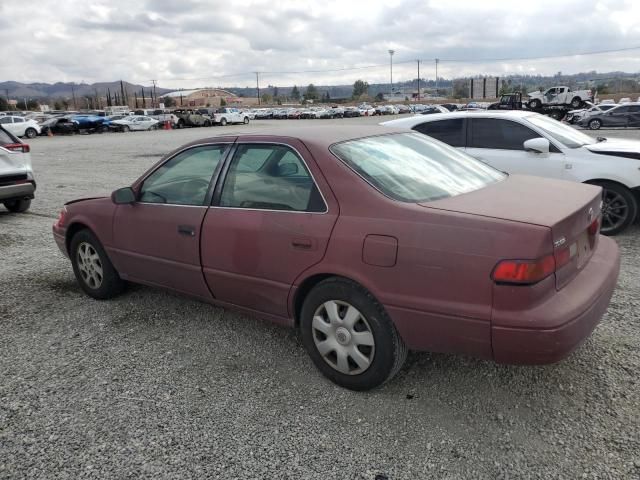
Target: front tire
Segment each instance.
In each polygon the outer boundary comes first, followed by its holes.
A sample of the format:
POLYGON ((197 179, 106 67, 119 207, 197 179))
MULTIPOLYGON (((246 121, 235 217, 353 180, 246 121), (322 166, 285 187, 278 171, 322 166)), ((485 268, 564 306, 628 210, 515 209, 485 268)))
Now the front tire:
POLYGON ((31 203, 31 199, 16 199, 14 200, 8 200, 4 202, 5 207, 11 212, 16 213, 23 213, 27 211, 30 207, 31 203))
POLYGON ((529 107, 532 109, 537 109, 541 107, 541 101, 538 99, 534 99, 529 102, 529 107))
POLYGON ((582 100, 578 97, 574 97, 571 102, 570 104, 572 108, 576 109, 580 108, 582 104, 582 100))
POLYGON ((601 128, 602 124, 602 122, 598 119, 594 119, 590 121, 589 121, 588 125, 589 129, 594 130, 598 130, 601 128))
POLYGON ((249 117, 244 117, 243 123, 245 124, 249 124, 249 117))
POLYGON ((31 128, 27 128, 25 132, 25 136, 30 139, 32 139, 36 137, 37 135, 37 131, 33 128, 29 127, 31 128))
POLYGON ((227 125, 227 121, 226 118, 222 118, 220 122, 221 126, 225 126, 227 125))
POLYGON ((85 229, 76 233, 71 240, 70 249, 70 256, 74 273, 79 285, 86 294, 96 299, 103 300, 113 298, 122 292, 126 285, 113 266, 101 244, 92 232, 85 229))
POLYGON ((131 131, 130 127, 126 125, 125 124, 122 128, 122 131, 125 133, 127 133, 131 131))
POLYGON ((624 186, 616 183, 603 181, 595 183, 603 188, 603 196, 602 219, 601 234, 609 236, 613 236, 622 232, 630 226, 636 219, 638 212, 638 203, 632 192, 624 186))
POLYGON ((300 324, 303 343, 317 368, 328 378, 335 383, 348 389, 361 391, 375 388, 383 384, 395 376, 402 366, 406 358, 407 348, 384 309, 366 289, 348 280, 336 277, 325 280, 312 289, 304 301, 301 313, 300 324))

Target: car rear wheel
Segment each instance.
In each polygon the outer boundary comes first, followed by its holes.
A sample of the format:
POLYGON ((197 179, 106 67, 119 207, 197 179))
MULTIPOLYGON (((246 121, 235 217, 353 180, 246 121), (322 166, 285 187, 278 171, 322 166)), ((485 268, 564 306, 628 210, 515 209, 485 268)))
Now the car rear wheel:
POLYGON ((36 137, 37 136, 37 132, 36 129, 30 127, 25 130, 25 136, 30 139, 32 139, 36 137))
POLYGON ((530 109, 537 109, 541 107, 541 101, 538 99, 534 99, 529 102, 530 109))
POLYGON ((301 312, 300 323, 303 342, 316 367, 329 379, 340 386, 354 390, 367 390, 378 387, 395 376, 402 366, 406 358, 407 348, 384 309, 369 292, 362 287, 348 280, 339 278, 330 278, 319 283, 305 298, 301 312))
POLYGON ((574 97, 571 102, 570 104, 572 108, 576 109, 580 108, 582 104, 582 100, 578 97, 574 97))
POLYGON ((227 121, 226 118, 222 118, 220 122, 221 126, 225 126, 227 125, 227 121))
POLYGON ((31 203, 31 199, 16 199, 14 200, 8 200, 4 202, 5 207, 11 212, 16 213, 22 213, 27 211, 30 207, 31 203))
POLYGON ((598 119, 594 119, 590 121, 589 120, 588 127, 592 130, 597 130, 601 128, 602 124, 600 120, 598 119))
POLYGON ((249 117, 244 117, 243 123, 245 124, 249 124, 249 117))
POLYGON ((73 270, 77 280, 84 292, 95 299, 107 299, 115 297, 123 291, 126 285, 111 263, 99 240, 88 230, 81 230, 71 238, 70 253, 73 270))
POLYGON ((624 186, 613 182, 597 182, 596 184, 603 188, 603 198, 602 217, 601 234, 610 236, 616 235, 620 233, 633 223, 637 216, 638 210, 638 205, 636 199, 631 191, 624 186))
POLYGON ((123 126, 122 127, 122 131, 126 133, 126 132, 130 132, 130 130, 131 130, 129 126, 125 125, 123 126))

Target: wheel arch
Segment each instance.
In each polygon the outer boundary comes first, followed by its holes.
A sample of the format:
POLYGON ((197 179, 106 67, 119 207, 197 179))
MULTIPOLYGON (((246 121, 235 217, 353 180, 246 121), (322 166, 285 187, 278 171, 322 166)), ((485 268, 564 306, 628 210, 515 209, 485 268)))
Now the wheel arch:
POLYGON ((607 183, 616 185, 629 191, 631 195, 635 198, 639 208, 634 221, 637 221, 640 216, 640 187, 631 188, 623 183, 615 180, 603 178, 595 178, 582 182, 586 184, 602 186, 601 183, 607 183))
POLYGON ((86 223, 79 221, 73 221, 67 228, 65 234, 65 248, 70 255, 70 248, 72 239, 79 231, 84 230, 88 230, 95 235, 95 233, 86 223))

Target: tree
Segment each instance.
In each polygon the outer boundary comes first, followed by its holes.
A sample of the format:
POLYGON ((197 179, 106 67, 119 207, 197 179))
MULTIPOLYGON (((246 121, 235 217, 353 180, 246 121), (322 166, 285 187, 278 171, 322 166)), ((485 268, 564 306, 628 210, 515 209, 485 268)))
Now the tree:
POLYGON ((10 108, 9 107, 7 100, 4 97, 0 97, 0 111, 6 111, 10 108))
POLYGON ((369 87, 368 83, 361 80, 356 80, 358 81, 354 82, 353 89, 352 98, 357 99, 364 95, 368 93, 368 89, 369 87))
POLYGON ((305 100, 310 101, 308 100, 314 101, 318 99, 319 97, 318 91, 316 87, 312 84, 309 84, 305 92, 304 97, 305 100))
POLYGON ((38 101, 31 99, 29 99, 26 106, 27 106, 26 110, 38 110, 40 105, 38 101))
POLYGON ((220 100, 220 106, 223 107, 227 105, 226 99, 222 98, 220 100))
POLYGON ((272 101, 272 97, 270 94, 266 93, 265 93, 261 96, 261 99, 262 103, 266 104, 270 104, 272 101))
POLYGON ((300 93, 297 87, 297 86, 294 85, 292 90, 291 93, 291 98, 297 101, 300 100, 300 93))
POLYGON ((170 107, 175 106, 175 102, 173 98, 168 96, 163 98, 163 102, 165 106, 165 107, 169 108, 170 107))
POLYGON ((279 91, 277 86, 275 86, 273 90, 273 98, 276 99, 279 97, 279 91))
POLYGON ((605 84, 599 84, 601 85, 597 85, 596 90, 598 94, 606 94, 610 93, 609 91, 609 87, 605 84))
POLYGON ((384 100, 384 96, 382 92, 380 92, 375 96, 375 100, 379 102, 385 101, 384 100))

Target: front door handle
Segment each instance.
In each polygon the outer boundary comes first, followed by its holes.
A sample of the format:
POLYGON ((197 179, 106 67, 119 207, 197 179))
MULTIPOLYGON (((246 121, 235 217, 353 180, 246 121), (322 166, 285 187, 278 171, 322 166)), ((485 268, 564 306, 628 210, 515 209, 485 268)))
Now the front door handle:
POLYGON ((187 225, 179 225, 177 228, 179 234, 188 236, 193 237, 195 236, 195 227, 187 225))
POLYGON ((293 238, 291 243, 292 248, 299 250, 316 250, 316 244, 314 240, 309 238, 293 238))

